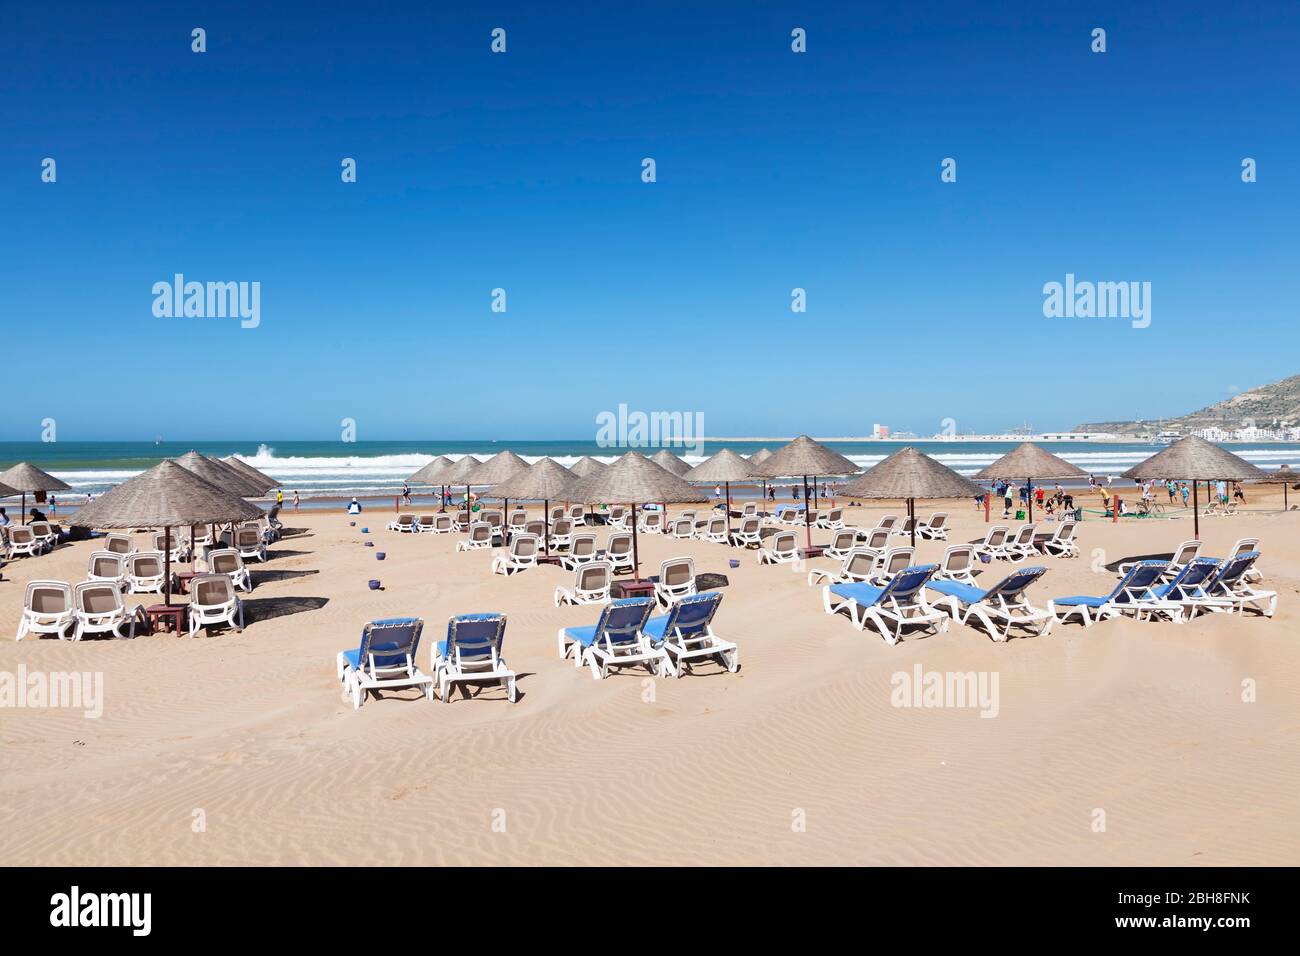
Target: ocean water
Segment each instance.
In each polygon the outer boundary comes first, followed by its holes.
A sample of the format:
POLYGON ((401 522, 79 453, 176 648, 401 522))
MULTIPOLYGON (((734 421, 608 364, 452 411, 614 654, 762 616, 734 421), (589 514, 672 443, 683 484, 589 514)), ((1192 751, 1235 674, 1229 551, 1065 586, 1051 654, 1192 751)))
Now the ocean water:
MULTIPOLYGON (((234 454, 283 483, 287 495, 297 490, 305 497, 350 494, 383 496, 399 490, 403 480, 439 454, 454 458, 471 453, 482 459, 508 448, 530 462, 548 456, 567 466, 586 454, 602 461, 612 461, 627 449, 602 447, 593 441, 520 441, 464 440, 456 441, 276 442, 238 441, 176 442, 0 442, 0 469, 26 459, 71 484, 74 498, 86 493, 98 494, 165 459, 193 450, 215 458, 234 454)), ((865 469, 909 443, 962 474, 973 474, 1016 446, 1016 441, 913 441, 833 442, 829 445, 865 469)), ((1100 476, 1115 476, 1158 451, 1160 447, 1145 443, 1053 442, 1043 447, 1089 472, 1100 476)), ((1271 470, 1286 462, 1300 466, 1300 444, 1252 443, 1223 446, 1260 467, 1271 470)), ((728 442, 724 445, 745 456, 765 446, 757 442, 728 442)), ((702 455, 685 453, 684 459, 694 465, 724 446, 709 442, 702 455)))

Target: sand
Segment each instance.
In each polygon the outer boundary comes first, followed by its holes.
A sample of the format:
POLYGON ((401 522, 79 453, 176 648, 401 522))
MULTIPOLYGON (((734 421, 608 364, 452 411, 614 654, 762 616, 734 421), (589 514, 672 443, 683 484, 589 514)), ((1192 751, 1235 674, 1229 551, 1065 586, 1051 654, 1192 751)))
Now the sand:
MULTIPOLYGON (((1239 865, 1300 862, 1300 641, 1300 514, 1271 512, 1203 519, 1206 554, 1220 555, 1240 536, 1262 538, 1264 585, 1281 593, 1277 617, 1204 616, 1186 625, 1120 620, 997 644, 967 626, 893 646, 822 611, 820 590, 807 587, 804 569, 757 566, 752 552, 642 535, 643 569, 652 574, 665 557, 693 554, 699 571, 728 575, 716 629, 740 645, 741 673, 713 669, 672 681, 629 670, 600 683, 556 654, 556 628, 595 621, 597 608, 553 608, 552 591, 574 575, 548 566, 505 579, 488 573, 491 552, 453 554, 454 537, 385 532, 390 509, 371 509, 352 528, 346 515, 286 512, 287 535, 254 570, 247 629, 191 638, 162 634, 127 640, 13 640, 27 579, 81 580, 92 544, 84 541, 5 566, 0 594, 0 671, 102 671, 106 700, 98 720, 73 710, 0 709, 0 862, 7 864, 1031 864, 1239 865), (405 691, 370 700, 358 713, 342 697, 335 676, 335 653, 355 644, 364 621, 415 614, 427 621, 421 666, 451 614, 478 610, 507 613, 506 657, 519 676, 520 700, 512 706, 496 688, 444 704, 405 691), (997 673, 999 713, 990 720, 971 708, 899 708, 891 705, 892 674, 923 670, 997 673), (1243 681, 1254 681, 1257 700, 1243 701, 1243 681)), ((1115 579, 1101 564, 1172 548, 1191 534, 1191 519, 1110 522, 1090 517, 1080 527, 1082 559, 1052 559, 1032 598, 1108 591, 1115 579)), ((983 536, 983 515, 966 501, 949 503, 956 542, 983 536)), ((870 526, 894 505, 847 510, 853 524, 870 526)), ((919 559, 937 560, 945 543, 920 542, 919 559)), ((1007 569, 997 564, 982 574, 986 583, 1007 569)))

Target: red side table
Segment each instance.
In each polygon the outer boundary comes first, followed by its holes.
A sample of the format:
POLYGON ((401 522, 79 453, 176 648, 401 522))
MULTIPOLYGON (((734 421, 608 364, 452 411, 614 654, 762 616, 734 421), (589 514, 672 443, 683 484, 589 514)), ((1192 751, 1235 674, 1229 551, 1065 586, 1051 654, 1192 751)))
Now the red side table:
POLYGON ((183 630, 185 617, 188 605, 184 604, 159 604, 145 607, 145 613, 150 623, 150 634, 154 633, 159 629, 159 625, 166 624, 170 626, 163 628, 178 634, 183 630))

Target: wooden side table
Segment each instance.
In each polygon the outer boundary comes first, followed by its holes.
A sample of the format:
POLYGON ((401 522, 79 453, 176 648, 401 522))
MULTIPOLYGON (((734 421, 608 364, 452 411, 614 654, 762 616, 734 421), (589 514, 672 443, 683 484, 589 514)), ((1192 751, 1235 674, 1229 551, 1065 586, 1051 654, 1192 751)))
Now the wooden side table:
POLYGON ((163 629, 171 631, 178 634, 183 630, 185 617, 188 605, 184 604, 159 604, 145 607, 145 613, 150 623, 150 634, 154 633, 158 630, 160 625, 167 624, 163 629))
POLYGON ((618 589, 620 598, 643 597, 653 597, 655 583, 648 579, 617 582, 611 586, 611 591, 618 589))
POLYGON ((806 548, 799 549, 799 556, 802 558, 814 558, 823 556, 825 550, 825 546, 814 546, 806 548))

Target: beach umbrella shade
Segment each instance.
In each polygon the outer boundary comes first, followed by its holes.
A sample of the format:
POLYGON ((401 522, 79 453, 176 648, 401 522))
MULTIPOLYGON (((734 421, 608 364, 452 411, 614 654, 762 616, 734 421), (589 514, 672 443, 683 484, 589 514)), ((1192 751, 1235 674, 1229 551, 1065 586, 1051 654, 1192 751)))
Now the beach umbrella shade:
MULTIPOLYGON (((22 494, 19 490, 0 484, 0 498, 15 496, 22 494)), ((21 515, 20 517, 20 524, 21 522, 21 515)))
MULTIPOLYGON (((748 459, 752 466, 757 466, 761 464, 771 457, 772 453, 768 448, 764 447, 750 455, 748 459)), ((763 505, 766 509, 767 493, 767 480, 765 476, 758 476, 761 480, 762 486, 763 505)))
POLYGON ((440 498, 440 512, 445 511, 445 506, 444 502, 446 490, 446 484, 441 477, 442 473, 452 466, 455 462, 445 456, 438 456, 424 466, 408 478, 408 481, 432 485, 440 485, 442 490, 440 498))
POLYGON ((659 465, 678 477, 682 477, 690 470, 691 466, 681 458, 665 449, 661 449, 648 459, 659 465))
POLYGON ((563 499, 581 479, 568 469, 549 458, 542 459, 509 477, 494 489, 494 493, 505 498, 540 500, 544 502, 544 552, 549 555, 549 501, 563 499))
POLYGON ((219 459, 219 463, 223 464, 231 468, 247 479, 255 486, 261 489, 259 494, 265 494, 276 488, 281 487, 282 483, 250 465, 238 457, 234 455, 219 459))
POLYGON ((213 459, 192 450, 174 459, 177 464, 208 482, 238 497, 258 496, 264 493, 260 486, 234 468, 218 460, 213 459))
POLYGON ((262 509, 209 482, 172 460, 164 460, 152 468, 114 487, 72 516, 68 523, 75 527, 117 529, 164 526, 165 532, 165 603, 170 605, 171 590, 170 569, 170 531, 172 527, 222 523, 262 518, 262 509))
POLYGON ((1288 497, 1288 488, 1290 484, 1300 480, 1300 473, 1293 470, 1289 464, 1284 464, 1269 474, 1269 478, 1265 479, 1268 483, 1278 483, 1282 484, 1284 495, 1284 511, 1289 510, 1288 497))
POLYGON ((808 545, 811 549, 811 517, 807 502, 808 477, 842 476, 855 473, 858 469, 852 461, 803 434, 778 450, 767 459, 755 466, 756 474, 769 477, 802 476, 805 506, 805 522, 808 545))
POLYGON ((1268 473, 1241 458, 1206 440, 1195 436, 1188 436, 1183 438, 1123 473, 1123 477, 1141 480, 1149 478, 1192 480, 1194 525, 1194 535, 1199 539, 1199 505, 1197 494, 1197 481, 1262 480, 1268 479, 1268 473))
POLYGON ((586 478, 598 473, 609 466, 595 459, 588 456, 583 456, 573 463, 568 469, 572 474, 580 478, 586 478))
MULTIPOLYGON (((471 472, 467 479, 472 484, 493 487, 521 472, 529 468, 529 463, 512 451, 507 449, 491 457, 471 472)), ((504 516, 508 509, 509 498, 505 495, 503 506, 503 524, 502 533, 504 538, 504 516)), ((502 495, 493 490, 489 497, 503 498, 502 495)))
POLYGON ((467 479, 483 462, 471 455, 464 455, 438 474, 438 480, 448 486, 464 484, 466 488, 466 507, 467 515, 469 515, 471 486, 467 479))
POLYGON ((604 502, 627 503, 632 510, 634 581, 639 581, 639 557, 637 531, 639 506, 646 502, 677 503, 699 503, 707 501, 707 496, 688 482, 635 451, 629 451, 601 472, 579 482, 570 492, 577 500, 588 502, 604 502))
POLYGON ((724 511, 727 521, 728 540, 730 540, 730 482, 748 480, 754 476, 754 466, 751 461, 728 449, 724 448, 686 473, 683 477, 690 482, 700 482, 723 483, 726 489, 724 504, 724 511))
POLYGON ((975 474, 975 479, 989 479, 1005 476, 1026 479, 1028 491, 1028 521, 1033 522, 1033 480, 1053 480, 1089 477, 1084 470, 1030 442, 1026 441, 975 474))
POLYGON ((906 446, 877 464, 842 490, 844 497, 906 500, 911 521, 911 543, 915 548, 915 499, 942 499, 968 497, 983 494, 983 489, 974 482, 911 446, 906 446))
POLYGON ((21 495, 20 518, 19 523, 26 523, 26 514, 25 499, 28 492, 70 490, 71 486, 39 468, 27 462, 20 462, 0 474, 0 484, 15 491, 2 495, 15 494, 21 495))

